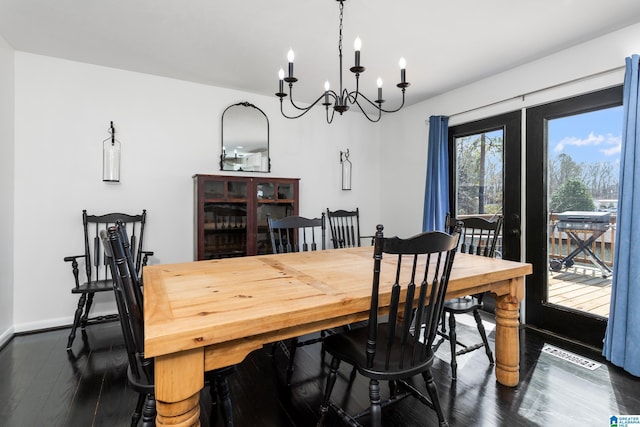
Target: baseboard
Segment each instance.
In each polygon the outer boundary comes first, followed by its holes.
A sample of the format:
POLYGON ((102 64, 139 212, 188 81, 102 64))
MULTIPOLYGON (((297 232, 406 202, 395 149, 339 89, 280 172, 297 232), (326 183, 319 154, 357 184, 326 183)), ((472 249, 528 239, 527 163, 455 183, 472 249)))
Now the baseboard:
POLYGON ((64 318, 49 319, 32 322, 14 324, 15 333, 19 334, 51 329, 58 328, 71 325, 74 320, 70 317, 66 317, 64 318))
POLYGON ((12 326, 5 331, 1 334, 0 335, 0 349, 2 349, 11 339, 14 335, 14 327, 12 326))
MULTIPOLYGON (((48 319, 39 321, 16 324, 14 326, 14 333, 19 334, 25 334, 61 328, 70 327, 73 323, 73 317, 61 317, 63 318, 48 319)), ((90 317, 104 316, 108 315, 117 314, 112 311, 96 312, 91 311, 90 317)))

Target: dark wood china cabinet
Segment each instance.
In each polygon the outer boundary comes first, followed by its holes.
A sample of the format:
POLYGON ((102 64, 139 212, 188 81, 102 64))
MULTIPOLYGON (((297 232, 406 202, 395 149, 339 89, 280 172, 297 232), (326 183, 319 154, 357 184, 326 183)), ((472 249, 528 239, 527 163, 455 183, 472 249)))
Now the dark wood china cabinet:
POLYGON ((203 260, 272 253, 267 221, 267 213, 273 218, 282 218, 286 216, 298 214, 299 178, 246 177, 196 174, 194 178, 195 196, 195 260, 203 260))

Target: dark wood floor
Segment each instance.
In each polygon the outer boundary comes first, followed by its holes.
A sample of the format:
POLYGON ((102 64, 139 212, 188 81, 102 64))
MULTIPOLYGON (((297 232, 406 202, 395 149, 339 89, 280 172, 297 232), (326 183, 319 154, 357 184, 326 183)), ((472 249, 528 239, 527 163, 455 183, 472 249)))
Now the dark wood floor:
MULTIPOLYGON (((521 384, 514 389, 498 385, 483 351, 476 351, 460 359, 457 384, 450 382, 448 362, 436 359, 434 374, 446 416, 451 426, 606 426, 610 416, 640 414, 640 380, 619 369, 608 365, 595 353, 581 351, 582 355, 604 364, 592 371, 542 352, 546 342, 576 353, 581 350, 555 342, 530 329, 521 332, 521 384)), ((118 322, 88 327, 85 341, 76 338, 73 355, 69 356, 65 350, 68 329, 64 329, 14 337, 0 352, 0 425, 8 427, 55 426, 127 426, 137 397, 126 385, 126 359, 118 322)), ((315 426, 327 366, 321 364, 318 344, 299 349, 292 387, 288 388, 283 385, 285 362, 283 354, 278 352, 274 361, 268 348, 254 352, 239 366, 230 383, 233 396, 235 418, 239 426, 302 427, 315 426)), ((384 426, 420 426, 437 425, 437 419, 432 411, 411 397, 383 410, 384 426)), ((347 380, 349 369, 344 365, 333 395, 334 401, 350 410, 359 410, 367 406, 367 384, 360 376, 349 388, 347 380)), ((439 349, 439 357, 448 360, 447 344, 439 349)), ((461 325, 463 336, 473 331, 461 325)), ((341 425, 333 416, 328 425, 341 425)))

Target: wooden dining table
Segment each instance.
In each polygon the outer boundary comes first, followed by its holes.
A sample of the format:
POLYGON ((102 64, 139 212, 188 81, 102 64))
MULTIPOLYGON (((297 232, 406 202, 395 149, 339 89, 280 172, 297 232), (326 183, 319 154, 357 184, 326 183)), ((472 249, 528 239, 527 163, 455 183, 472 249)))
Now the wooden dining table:
MULTIPOLYGON (((258 256, 147 266, 143 270, 144 292, 145 356, 155 358, 155 396, 157 404, 156 425, 186 426, 199 425, 199 393, 204 385, 204 372, 240 363, 250 353, 266 344, 368 319, 373 271, 373 247, 357 248, 258 256)), ((530 264, 458 253, 455 259, 447 293, 450 298, 487 291, 496 295, 495 375, 498 382, 507 386, 516 386, 519 381, 519 304, 524 295, 524 278, 533 271, 530 264)), ((388 257, 383 259, 380 301, 388 301, 395 270, 383 266, 392 260, 388 257)))

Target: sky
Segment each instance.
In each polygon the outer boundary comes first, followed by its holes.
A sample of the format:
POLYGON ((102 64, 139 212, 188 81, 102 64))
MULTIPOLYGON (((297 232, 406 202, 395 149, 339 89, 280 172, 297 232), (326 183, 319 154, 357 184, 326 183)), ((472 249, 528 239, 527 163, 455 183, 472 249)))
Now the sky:
POLYGON ((554 158, 563 153, 567 154, 577 163, 610 162, 612 161, 618 163, 620 154, 623 119, 622 120, 623 106, 611 108, 550 120, 548 124, 549 158, 554 158))

